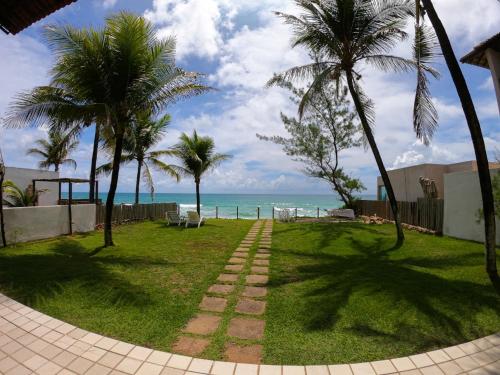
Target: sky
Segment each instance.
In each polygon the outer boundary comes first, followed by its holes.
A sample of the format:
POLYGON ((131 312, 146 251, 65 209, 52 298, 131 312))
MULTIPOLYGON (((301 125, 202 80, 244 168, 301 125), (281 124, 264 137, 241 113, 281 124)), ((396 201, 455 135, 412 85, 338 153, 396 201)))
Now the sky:
MULTIPOLYGON (((286 135, 279 112, 291 115, 297 113, 284 90, 277 88, 266 88, 265 83, 275 73, 309 61, 307 51, 290 47, 291 31, 272 11, 297 12, 292 0, 79 0, 33 25, 15 36, 0 34, 0 117, 4 114, 17 93, 49 83, 49 72, 53 59, 43 39, 43 26, 49 24, 68 24, 78 27, 102 27, 106 16, 124 10, 143 15, 157 27, 158 37, 175 36, 177 40, 177 65, 187 70, 205 74, 205 82, 218 90, 178 103, 165 110, 172 115, 172 122, 164 139, 158 144, 157 149, 164 149, 174 145, 182 132, 191 133, 195 128, 199 134, 213 137, 217 150, 234 156, 202 179, 202 193, 330 194, 331 190, 327 183, 302 175, 302 165, 284 154, 279 146, 257 139, 256 134, 273 135, 286 135)), ((451 163, 474 159, 469 133, 457 95, 443 59, 438 57, 434 66, 441 72, 441 80, 432 82, 431 89, 439 115, 439 128, 431 144, 426 146, 417 141, 412 126, 412 111, 415 83, 415 74, 388 74, 363 66, 361 83, 375 104, 376 118, 375 137, 387 169, 423 163, 451 163)), ((463 0, 440 0, 433 2, 448 32, 457 57, 461 57, 476 44, 498 32, 500 21, 500 2, 496 0, 475 0, 473 6, 463 7, 463 0)), ((490 72, 482 68, 461 64, 481 122, 490 158, 500 148, 499 113, 490 72)), ((0 146, 7 166, 36 168, 39 159, 25 154, 36 139, 47 137, 47 129, 43 128, 0 129, 0 146)), ((378 171, 371 151, 363 148, 345 150, 339 161, 351 175, 361 179, 367 188, 366 194, 375 194, 378 171)), ((78 149, 72 155, 78 165, 77 169, 62 166, 61 176, 87 178, 89 173, 93 134, 91 129, 82 135, 78 149)), ((179 183, 154 171, 156 192, 194 192, 194 182, 185 178, 179 183)), ((118 192, 130 192, 134 190, 135 164, 121 168, 118 192)), ((410 42, 397 46, 394 53, 409 55, 410 42)), ((108 178, 100 177, 100 191, 107 190, 108 178)), ((105 162, 105 155, 100 155, 99 162, 105 162)))

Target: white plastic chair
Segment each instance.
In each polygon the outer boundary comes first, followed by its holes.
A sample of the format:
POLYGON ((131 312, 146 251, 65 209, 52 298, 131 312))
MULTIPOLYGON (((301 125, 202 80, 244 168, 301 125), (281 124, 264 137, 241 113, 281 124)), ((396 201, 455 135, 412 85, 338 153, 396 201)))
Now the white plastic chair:
POLYGON ((190 226, 190 225, 194 225, 198 227, 199 228, 204 222, 204 218, 199 216, 197 212, 195 211, 187 211, 187 215, 186 224, 185 223, 186 228, 190 226))
POLYGON ((186 221, 184 217, 180 216, 177 211, 167 211, 166 214, 166 219, 168 224, 171 225, 176 225, 180 226, 182 224, 186 221))

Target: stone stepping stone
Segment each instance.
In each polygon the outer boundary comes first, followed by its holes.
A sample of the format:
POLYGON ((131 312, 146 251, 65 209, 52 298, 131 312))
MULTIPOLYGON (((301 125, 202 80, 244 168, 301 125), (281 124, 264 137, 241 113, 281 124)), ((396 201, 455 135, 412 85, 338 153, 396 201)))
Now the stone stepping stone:
POLYGON ((230 336, 242 339, 249 339, 258 340, 263 338, 265 325, 265 321, 261 320, 246 318, 232 318, 229 324, 228 333, 229 337, 230 336))
POLYGON ((227 304, 227 300, 225 298, 215 297, 204 296, 199 306, 200 309, 206 311, 219 312, 223 312, 225 309, 227 304))
POLYGON ((253 261, 253 265, 260 266, 269 266, 269 260, 261 259, 256 259, 253 261))
POLYGON ((258 315, 262 315, 265 311, 266 306, 266 302, 264 301, 260 301, 246 298, 244 299, 240 299, 237 304, 235 310, 238 313, 245 314, 258 315))
POLYGON ((186 336, 182 336, 174 343, 172 348, 174 352, 185 355, 192 356, 199 356, 206 348, 210 343, 209 339, 201 338, 195 338, 186 336))
POLYGON ((243 269, 243 265, 238 265, 232 264, 230 265, 226 265, 225 267, 225 271, 234 272, 240 273, 243 269))
POLYGON ((271 247, 271 245, 269 244, 261 244, 263 243, 259 244, 259 248, 266 249, 270 249, 271 247))
POLYGON ((246 261, 246 259, 235 257, 231 257, 233 258, 230 258, 228 262, 234 264, 244 264, 246 261))
POLYGON ((191 319, 183 330, 183 332, 194 334, 202 335, 206 335, 213 334, 218 328, 222 318, 218 316, 211 315, 205 314, 198 314, 197 316, 191 319))
POLYGON ((266 287, 246 286, 243 292, 242 291, 242 296, 247 297, 257 298, 264 297, 267 295, 267 289, 266 287))
POLYGON ((258 249, 257 252, 259 254, 270 254, 270 253, 269 249, 258 249))
POLYGON ((268 274, 269 272, 269 267, 261 266, 253 266, 251 267, 251 271, 252 273, 261 274, 268 274))
POLYGON ((262 360, 262 355, 263 345, 254 345, 242 346, 232 343, 226 344, 226 349, 224 355, 226 361, 241 363, 260 364, 262 360))
POLYGON ((236 257, 244 258, 248 257, 248 253, 246 252, 236 252, 231 256, 236 257))
POLYGON ((270 253, 257 253, 255 256, 256 259, 268 259, 270 257, 270 253))
POLYGON ((245 248, 239 247, 234 251, 237 252, 247 252, 247 253, 249 252, 249 248, 245 248))
POLYGON ((234 285, 215 284, 211 286, 210 286, 208 290, 209 293, 220 294, 227 295, 233 292, 235 287, 234 285))
POLYGON ((246 284, 249 285, 266 285, 268 282, 268 276, 264 275, 250 275, 246 276, 246 284))
POLYGON ((217 277, 217 281, 224 282, 232 283, 237 281, 238 279, 238 275, 236 274, 220 274, 218 278, 217 277))

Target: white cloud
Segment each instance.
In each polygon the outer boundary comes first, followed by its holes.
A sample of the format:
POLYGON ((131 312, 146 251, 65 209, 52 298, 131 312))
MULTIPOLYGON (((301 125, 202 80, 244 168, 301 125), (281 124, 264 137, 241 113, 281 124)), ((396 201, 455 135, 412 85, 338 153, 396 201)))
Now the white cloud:
POLYGON ((112 8, 115 6, 118 0, 103 0, 102 4, 103 8, 107 9, 112 8))

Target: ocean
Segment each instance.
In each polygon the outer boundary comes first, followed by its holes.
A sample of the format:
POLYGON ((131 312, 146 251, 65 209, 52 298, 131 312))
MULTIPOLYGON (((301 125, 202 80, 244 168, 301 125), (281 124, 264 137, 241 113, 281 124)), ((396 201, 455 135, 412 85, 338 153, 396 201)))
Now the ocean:
MULTIPOLYGON (((316 216, 318 207, 321 216, 326 215, 326 210, 340 207, 343 203, 334 195, 303 195, 281 194, 201 194, 201 212, 204 217, 215 217, 217 208, 219 217, 224 218, 236 218, 238 208, 238 218, 257 218, 257 208, 260 207, 260 218, 268 218, 272 217, 272 211, 274 206, 275 211, 285 208, 291 209, 294 215, 297 209, 297 216, 316 216)), ((182 193, 156 193, 152 202, 150 194, 145 193, 140 193, 140 203, 150 203, 175 202, 180 205, 181 213, 185 214, 186 211, 196 209, 196 198, 195 194, 182 193)), ((116 193, 115 198, 115 204, 133 204, 134 200, 134 193, 116 193)), ((80 198, 84 199, 88 197, 88 193, 82 192, 74 192, 73 194, 75 199, 80 198)), ((104 202, 106 198, 106 193, 99 193, 99 197, 104 202)))

